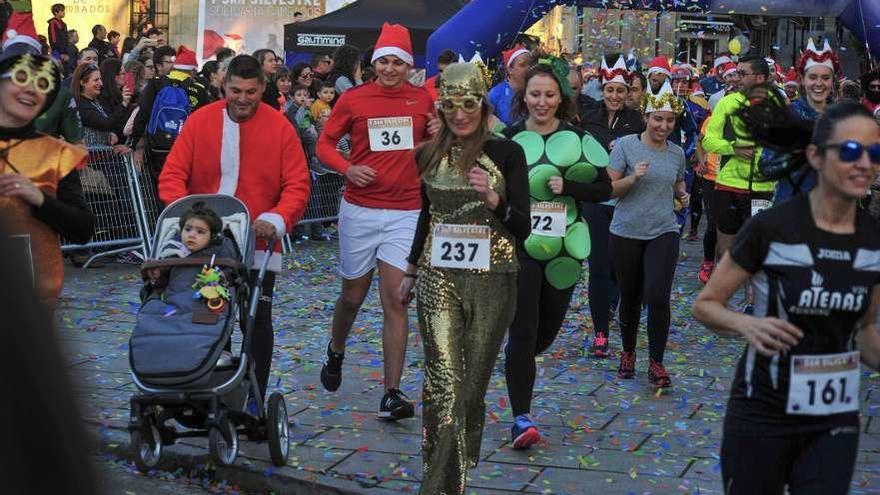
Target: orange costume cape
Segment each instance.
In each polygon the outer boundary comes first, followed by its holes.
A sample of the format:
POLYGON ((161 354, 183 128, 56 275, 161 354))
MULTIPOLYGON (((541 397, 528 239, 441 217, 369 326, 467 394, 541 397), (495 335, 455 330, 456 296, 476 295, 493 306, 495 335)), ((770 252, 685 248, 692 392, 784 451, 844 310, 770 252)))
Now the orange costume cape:
MULTIPOLYGON (((32 138, 0 140, 0 174, 18 173, 28 178, 48 196, 56 197, 58 183, 73 170, 84 166, 87 153, 85 149, 48 136, 40 136, 32 138)), ((29 235, 35 272, 36 289, 41 300, 52 305, 59 295, 63 283, 64 273, 59 234, 49 226, 33 216, 31 205, 19 197, 0 196, 0 215, 4 216, 12 235, 29 235)))

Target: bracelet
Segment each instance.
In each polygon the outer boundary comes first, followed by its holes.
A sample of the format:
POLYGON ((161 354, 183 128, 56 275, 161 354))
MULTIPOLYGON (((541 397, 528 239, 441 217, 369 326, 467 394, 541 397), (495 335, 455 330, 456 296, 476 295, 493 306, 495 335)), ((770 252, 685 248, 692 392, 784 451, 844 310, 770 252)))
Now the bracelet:
POLYGON ((413 273, 405 273, 404 276, 406 278, 418 279, 418 275, 413 273))

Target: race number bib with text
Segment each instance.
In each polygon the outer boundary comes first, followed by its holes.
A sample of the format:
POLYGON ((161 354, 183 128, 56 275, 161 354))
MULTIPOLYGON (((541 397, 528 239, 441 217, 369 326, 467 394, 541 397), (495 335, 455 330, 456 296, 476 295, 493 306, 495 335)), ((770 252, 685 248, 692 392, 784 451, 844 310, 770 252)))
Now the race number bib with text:
POLYGON ((413 117, 400 117, 372 118, 367 120, 368 132, 371 151, 376 152, 406 150, 410 150, 414 148, 413 126, 413 117))
POLYGON ((538 202, 531 205, 532 234, 550 237, 564 237, 566 233, 566 205, 562 203, 552 202, 538 202))
POLYGON ((772 202, 768 200, 756 199, 751 199, 751 216, 755 216, 760 212, 771 207, 772 206, 772 202))
POLYGON ((490 226, 469 225, 437 224, 434 229, 431 256, 431 265, 435 267, 461 269, 471 269, 488 270, 490 266, 490 226))
POLYGON ((819 416, 847 412, 859 411, 860 359, 858 351, 835 354, 817 355, 796 355, 791 357, 791 380, 786 410, 787 414, 819 416))

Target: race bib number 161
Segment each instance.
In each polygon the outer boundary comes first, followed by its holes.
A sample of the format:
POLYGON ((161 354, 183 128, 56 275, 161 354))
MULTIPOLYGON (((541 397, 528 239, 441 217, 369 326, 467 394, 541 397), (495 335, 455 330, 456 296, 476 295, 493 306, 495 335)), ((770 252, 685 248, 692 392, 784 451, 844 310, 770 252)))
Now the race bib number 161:
POLYGON ((406 150, 410 150, 414 148, 413 128, 413 117, 404 117, 373 118, 367 120, 368 132, 371 151, 376 152, 406 150))
POLYGON ((844 353, 820 355, 795 355, 791 357, 791 376, 789 393, 786 410, 787 414, 817 416, 847 412, 859 411, 860 360, 859 351, 844 353))

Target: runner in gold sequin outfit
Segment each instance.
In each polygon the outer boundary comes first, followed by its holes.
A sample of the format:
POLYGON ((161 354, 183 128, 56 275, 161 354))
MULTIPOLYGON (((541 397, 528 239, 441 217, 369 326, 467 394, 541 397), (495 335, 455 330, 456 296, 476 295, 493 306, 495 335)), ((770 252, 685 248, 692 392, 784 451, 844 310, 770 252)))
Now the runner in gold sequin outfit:
POLYGON ((477 65, 462 63, 448 66, 442 75, 439 90, 439 102, 444 128, 436 139, 418 151, 417 157, 423 181, 423 205, 409 261, 410 266, 400 290, 400 299, 408 299, 414 286, 418 289, 418 317, 425 355, 425 376, 423 390, 423 477, 420 494, 464 494, 467 469, 475 465, 479 455, 485 410, 484 401, 489 379, 505 333, 514 316, 516 297, 516 278, 519 268, 515 244, 529 235, 529 201, 526 164, 522 150, 513 142, 493 137, 488 130, 489 109, 486 100, 486 84, 477 65), (473 250, 456 251, 456 239, 448 230, 483 232, 465 241, 482 239, 483 244, 471 243, 473 250))

